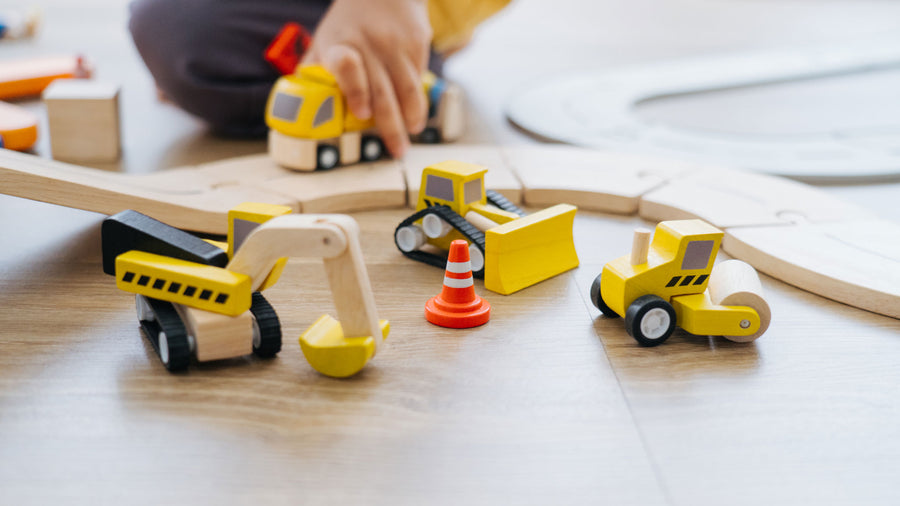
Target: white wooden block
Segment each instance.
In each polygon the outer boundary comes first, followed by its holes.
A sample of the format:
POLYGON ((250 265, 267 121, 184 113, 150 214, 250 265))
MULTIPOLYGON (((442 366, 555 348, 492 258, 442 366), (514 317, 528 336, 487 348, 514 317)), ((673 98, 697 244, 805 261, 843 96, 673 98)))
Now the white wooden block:
POLYGON ((46 106, 52 154, 55 159, 68 161, 89 162, 114 162, 120 157, 119 87, 112 84, 83 79, 61 79, 53 82, 42 94, 46 106))
POLYGON ((498 191, 513 203, 518 205, 522 200, 522 187, 519 181, 509 168, 507 161, 497 146, 482 145, 449 144, 447 145, 413 145, 399 162, 404 170, 408 196, 409 205, 415 208, 423 169, 430 165, 449 160, 455 160, 484 166, 489 169, 485 177, 485 188, 498 191))
POLYGON ((841 200, 811 186, 779 177, 722 168, 707 168, 680 177, 641 197, 639 209, 640 216, 651 221, 658 221, 699 218, 721 228, 740 226, 769 225, 874 218, 871 212, 841 200))
POLYGON ((726 230, 722 245, 727 254, 752 264, 759 271, 790 284, 831 299, 864 309, 900 319, 900 225, 882 220, 870 219, 817 224, 730 228, 726 230))
POLYGON ((661 185, 665 181, 696 168, 688 164, 662 159, 595 150, 563 145, 506 148, 502 151, 511 168, 523 185, 524 201, 528 206, 543 207, 560 203, 573 204, 581 209, 620 214, 637 214, 640 196, 661 185))

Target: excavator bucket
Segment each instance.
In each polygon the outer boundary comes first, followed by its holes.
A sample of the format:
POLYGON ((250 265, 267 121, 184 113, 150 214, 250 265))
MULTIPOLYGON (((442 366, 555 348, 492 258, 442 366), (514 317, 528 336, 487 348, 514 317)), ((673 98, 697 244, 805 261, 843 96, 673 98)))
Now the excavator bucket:
POLYGON ((573 226, 576 207, 565 204, 560 204, 490 229, 485 232, 485 258, 484 281, 486 288, 500 294, 507 295, 574 268, 579 264, 573 241, 573 226))
MULTIPOLYGON (((349 337, 345 336, 340 322, 328 315, 323 315, 305 332, 299 337, 299 342, 304 355, 313 369, 324 375, 337 378, 349 377, 360 371, 374 355, 376 345, 373 336, 349 337)), ((383 339, 387 338, 390 328, 388 320, 379 320, 383 339)))

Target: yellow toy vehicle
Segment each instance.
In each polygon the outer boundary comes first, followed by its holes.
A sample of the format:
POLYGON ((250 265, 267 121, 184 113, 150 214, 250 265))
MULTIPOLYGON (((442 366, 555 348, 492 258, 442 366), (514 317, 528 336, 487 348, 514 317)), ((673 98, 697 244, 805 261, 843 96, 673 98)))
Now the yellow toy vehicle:
POLYGON ((576 208, 570 205, 560 204, 528 216, 499 193, 484 190, 485 167, 456 161, 447 161, 426 167, 423 171, 416 212, 399 224, 395 232, 395 243, 400 251, 409 258, 442 268, 446 266, 446 253, 452 240, 463 239, 468 242, 473 275, 484 280, 485 287, 500 294, 510 294, 578 266, 578 258, 574 247, 572 230, 576 208))
POLYGON ((350 216, 332 215, 291 214, 291 207, 246 202, 229 211, 228 244, 212 244, 134 211, 124 211, 105 220, 102 229, 104 272, 115 276, 118 288, 135 294, 140 325, 168 370, 186 369, 192 357, 204 361, 236 357, 252 353, 266 357, 275 355, 281 348, 281 330, 277 314, 259 292, 277 283, 288 257, 323 258, 339 319, 324 315, 299 338, 301 348, 310 365, 322 374, 335 377, 351 376, 363 368, 389 332, 388 322, 377 319, 373 295, 362 257, 356 222, 350 216))
POLYGON ((665 221, 658 225, 651 245, 649 230, 636 230, 632 253, 607 263, 592 284, 590 295, 593 303, 606 317, 625 317, 626 331, 643 346, 656 346, 668 339, 678 323, 686 332, 701 335, 721 335, 733 341, 750 342, 766 332, 771 316, 768 305, 763 297, 760 282, 755 270, 743 261, 731 260, 713 266, 724 232, 700 220, 665 221))
MULTIPOLYGON (((339 164, 343 165, 379 159, 384 155, 384 146, 377 134, 373 120, 360 120, 351 113, 333 75, 319 65, 298 66, 294 74, 280 77, 272 89, 266 108, 266 122, 269 127, 269 152, 276 162, 287 168, 304 171, 333 168, 339 164)), ((456 140, 463 130, 462 95, 459 88, 429 73, 422 79, 429 105, 428 118, 425 130, 414 139, 426 143, 456 140)))

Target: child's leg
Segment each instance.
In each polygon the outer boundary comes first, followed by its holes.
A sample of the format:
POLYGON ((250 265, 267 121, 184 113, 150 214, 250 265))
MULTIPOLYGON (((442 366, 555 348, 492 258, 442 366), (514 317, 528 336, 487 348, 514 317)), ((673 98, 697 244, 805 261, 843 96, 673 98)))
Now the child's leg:
MULTIPOLYGON (((331 0, 189 0, 136 0, 132 5, 130 29, 138 50, 161 91, 178 106, 208 122, 215 132, 243 136, 261 135, 265 134, 264 109, 268 94, 278 74, 263 58, 264 50, 287 21, 296 21, 312 32, 329 5, 331 0)), ((431 69, 440 70, 441 60, 432 55, 431 69)))

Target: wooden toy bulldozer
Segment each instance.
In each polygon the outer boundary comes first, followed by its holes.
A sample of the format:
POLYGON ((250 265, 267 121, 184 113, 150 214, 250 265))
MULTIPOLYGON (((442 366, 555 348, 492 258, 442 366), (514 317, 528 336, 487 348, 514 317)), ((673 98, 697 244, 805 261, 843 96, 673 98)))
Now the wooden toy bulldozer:
POLYGON ((453 240, 463 239, 468 242, 474 278, 483 278, 486 288, 505 296, 577 267, 578 260, 573 241, 573 225, 576 207, 565 204, 559 204, 527 216, 524 212, 498 193, 484 189, 485 167, 457 161, 446 161, 426 167, 423 171, 416 212, 401 222, 395 232, 395 245, 408 258, 443 268, 447 263, 446 253, 453 240))

